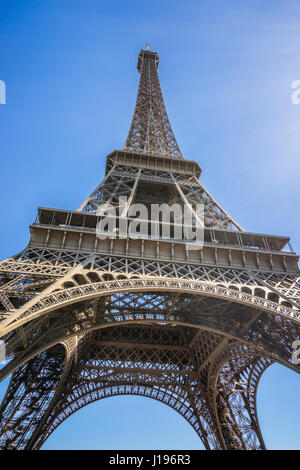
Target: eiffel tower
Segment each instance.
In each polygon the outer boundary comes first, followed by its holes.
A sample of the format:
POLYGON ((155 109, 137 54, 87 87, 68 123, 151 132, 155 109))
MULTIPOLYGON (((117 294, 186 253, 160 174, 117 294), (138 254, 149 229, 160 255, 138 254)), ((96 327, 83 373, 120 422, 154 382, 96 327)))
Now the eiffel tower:
POLYGON ((39 207, 36 221, 30 226, 31 240, 24 251, 0 263, 0 338, 5 341, 7 359, 0 371, 1 379, 12 376, 0 409, 1 449, 39 449, 54 430, 73 413, 96 400, 117 395, 139 395, 159 400, 180 413, 192 426, 207 449, 265 449, 259 425, 256 406, 256 392, 261 375, 272 363, 279 363, 299 373, 300 367, 293 358, 293 342, 300 337, 298 256, 292 249, 288 237, 246 232, 220 205, 199 181, 201 169, 197 162, 184 159, 173 133, 166 110, 157 72, 160 57, 148 47, 139 53, 137 67, 140 79, 135 110, 127 139, 122 150, 115 150, 106 157, 105 178, 76 211, 39 207), (115 208, 118 219, 130 220, 132 204, 175 203, 187 205, 196 220, 196 204, 204 205, 203 249, 191 250, 186 239, 160 237, 162 222, 158 223, 159 236, 121 237, 117 227, 114 237, 97 237, 97 228, 103 214, 98 209, 109 204, 115 208))

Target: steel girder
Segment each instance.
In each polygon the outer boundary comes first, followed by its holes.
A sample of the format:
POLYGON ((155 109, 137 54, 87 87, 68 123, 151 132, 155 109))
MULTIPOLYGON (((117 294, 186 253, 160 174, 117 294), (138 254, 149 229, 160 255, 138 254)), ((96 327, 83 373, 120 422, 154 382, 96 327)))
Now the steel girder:
MULTIPOLYGON (((255 401, 257 384, 263 370, 270 364, 276 361, 296 370, 291 363, 291 342, 296 332, 290 320, 275 317, 268 313, 224 300, 193 295, 155 292, 146 294, 142 293, 124 292, 73 305, 49 314, 46 326, 36 321, 31 322, 27 338, 27 348, 15 352, 15 358, 2 370, 2 377, 14 371, 10 386, 1 408, 2 448, 38 448, 52 431, 68 416, 78 409, 95 400, 116 394, 138 394, 158 399, 177 410, 191 423, 207 448, 251 449, 264 447, 257 420, 255 401), (58 344, 63 344, 68 352, 57 356, 58 344), (31 386, 38 389, 38 397, 31 392, 31 386), (29 385, 23 389, 24 377, 29 385), (279 348, 276 331, 282 343, 279 348), (30 386, 27 377, 33 378, 30 386), (34 375, 33 370, 40 371, 34 375)), ((10 341, 15 342, 17 335, 12 334, 10 341)))
POLYGON ((207 449, 263 449, 264 444, 259 427, 256 409, 256 392, 261 373, 275 361, 299 373, 299 366, 292 363, 292 342, 299 337, 299 272, 296 266, 296 254, 283 252, 283 241, 275 238, 274 247, 262 234, 247 234, 198 181, 201 170, 195 163, 184 160, 169 123, 157 74, 158 54, 141 50, 137 67, 141 75, 135 111, 120 163, 118 155, 108 156, 105 178, 82 205, 57 223, 55 209, 51 210, 52 221, 38 221, 31 226, 32 238, 27 248, 17 255, 0 263, 0 339, 5 339, 8 362, 0 371, 0 379, 12 375, 8 389, 0 408, 0 442, 3 449, 38 449, 62 421, 88 403, 113 395, 134 394, 155 398, 177 410, 193 427, 207 449), (152 252, 144 250, 144 239, 136 251, 130 252, 128 239, 124 248, 113 251, 113 239, 107 250, 98 247, 94 219, 91 226, 86 226, 84 217, 96 218, 100 206, 115 206, 118 217, 126 216, 133 202, 149 204, 159 202, 187 204, 194 216, 197 204, 203 204, 205 228, 210 231, 211 237, 197 259, 192 257, 181 239, 183 253, 177 259, 174 243, 160 253, 159 242, 152 252), (46 237, 33 237, 38 230, 46 232, 46 237), (78 226, 71 222, 72 217, 83 222, 78 226), (93 241, 84 245, 85 237, 93 241))
MULTIPOLYGON (((204 349, 206 356, 213 353, 215 345, 222 342, 222 338, 213 333, 202 332, 193 343, 193 347, 189 348, 187 341, 192 332, 184 328, 163 328, 154 326, 130 325, 93 332, 81 337, 78 343, 76 356, 72 356, 65 374, 62 366, 64 362, 60 356, 59 367, 53 367, 53 348, 29 361, 14 374, 1 410, 2 449, 39 448, 54 429, 71 414, 92 401, 118 394, 136 394, 150 397, 162 401, 175 409, 192 425, 208 449, 233 448, 233 443, 237 443, 237 428, 231 427, 222 421, 218 425, 218 419, 224 419, 218 407, 214 411, 207 386, 210 368, 207 366, 199 372, 199 355, 194 352, 204 349), (54 393, 54 385, 58 385, 59 393, 54 393), (229 433, 231 437, 230 445, 227 443, 229 433), (31 383, 27 377, 32 377, 31 383)), ((239 432, 251 434, 251 440, 240 440, 236 448, 264 448, 258 429, 257 418, 247 400, 239 405, 233 403, 231 413, 239 420, 244 415, 244 421, 239 427, 239 432)), ((249 369, 256 370, 257 357, 246 360, 249 369)), ((242 373, 244 368, 236 363, 242 359, 235 359, 235 368, 242 373)), ((235 378, 239 378, 239 373, 235 372, 235 378)), ((244 353, 249 354, 245 346, 244 353)))

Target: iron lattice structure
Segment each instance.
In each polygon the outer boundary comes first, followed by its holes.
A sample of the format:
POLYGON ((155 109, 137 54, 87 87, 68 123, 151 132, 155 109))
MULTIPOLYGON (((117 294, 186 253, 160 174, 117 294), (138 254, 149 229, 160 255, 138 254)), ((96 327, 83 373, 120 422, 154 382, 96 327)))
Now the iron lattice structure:
POLYGON ((292 362, 292 342, 299 337, 299 280, 298 257, 288 246, 290 238, 245 232, 216 201, 199 181, 201 170, 197 163, 183 158, 169 123, 157 75, 158 53, 143 49, 138 56, 138 69, 141 75, 135 112, 124 148, 108 154, 105 179, 76 211, 39 208, 36 221, 30 226, 31 238, 27 247, 19 254, 1 263, 0 311, 0 336, 5 342, 9 360, 0 371, 1 379, 12 376, 0 409, 1 447, 5 449, 39 449, 56 427, 70 415, 91 402, 113 395, 136 394, 159 400, 176 410, 192 425, 207 449, 264 449, 256 408, 256 393, 259 380, 266 368, 276 361, 299 373, 300 367, 292 362), (189 250, 186 239, 121 238, 99 239, 95 229, 102 216, 96 210, 103 204, 113 204, 119 216, 128 216, 132 203, 158 203, 185 203, 194 213, 197 202, 205 205, 204 247, 200 250, 189 250), (125 203, 120 203, 120 196, 126 197, 125 203))

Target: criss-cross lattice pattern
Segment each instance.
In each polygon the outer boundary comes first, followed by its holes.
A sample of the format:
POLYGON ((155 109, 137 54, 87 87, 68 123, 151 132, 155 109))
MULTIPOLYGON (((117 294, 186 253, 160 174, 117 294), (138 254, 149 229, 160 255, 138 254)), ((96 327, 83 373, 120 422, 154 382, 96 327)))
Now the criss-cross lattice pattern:
POLYGON ((138 66, 141 77, 134 116, 124 150, 112 152, 107 158, 105 178, 76 211, 39 208, 38 217, 32 226, 30 243, 22 252, 0 263, 0 338, 5 341, 7 362, 0 367, 0 381, 11 374, 11 380, 0 409, 0 447, 4 449, 39 449, 48 437, 68 416, 90 403, 110 396, 132 394, 156 399, 178 411, 193 427, 207 449, 264 449, 264 444, 259 427, 256 406, 256 392, 261 375, 270 364, 277 362, 299 373, 300 365, 292 362, 293 340, 300 338, 300 282, 296 253, 284 251, 289 238, 245 232, 198 181, 201 170, 198 164, 183 159, 168 119, 157 75, 158 54, 150 51, 140 51, 138 66), (191 252, 184 233, 175 240, 151 239, 152 233, 134 240, 120 236, 118 224, 113 236, 100 242, 96 228, 104 208, 114 206, 117 220, 132 217, 130 210, 133 203, 149 206, 154 203, 186 205, 192 215, 192 226, 197 225, 196 205, 202 204, 204 208, 203 247, 196 254, 191 252))
POLYGON ((0 410, 3 448, 38 448, 55 428, 72 413, 93 401, 117 394, 137 394, 154 398, 173 407, 189 421, 201 438, 206 448, 264 448, 257 421, 255 400, 257 383, 264 368, 276 360, 291 367, 291 343, 298 327, 289 320, 277 319, 245 306, 216 299, 176 293, 128 293, 114 295, 60 309, 44 318, 44 322, 34 321, 28 324, 27 347, 15 355, 13 360, 0 372, 0 378, 15 370, 9 390, 0 410), (69 344, 64 361, 61 350, 48 349, 54 344, 66 342, 68 337, 69 344), (229 398, 223 399, 223 395, 211 395, 212 390, 223 390, 221 385, 225 380, 229 398), (28 387, 23 386, 39 367, 39 373, 35 377, 35 385, 29 382, 28 387), (38 394, 32 392, 40 381, 47 385, 38 387, 38 394), (232 418, 224 418, 224 399, 226 403, 226 411, 232 418), (53 360, 60 363, 52 370, 53 360), (216 408, 210 408, 216 402, 216 408))
POLYGON ((158 62, 158 54, 148 51, 141 51, 139 58, 139 64, 140 80, 135 110, 128 136, 123 149, 149 154, 174 158, 183 158, 170 124, 166 110, 157 72, 158 62))
MULTIPOLYGON (((190 423, 198 434, 206 448, 219 449, 222 438, 228 443, 228 429, 223 425, 217 427, 218 418, 221 414, 210 407, 208 383, 215 377, 220 381, 224 381, 224 367, 211 372, 210 361, 217 347, 222 346, 225 337, 200 330, 197 335, 193 329, 182 327, 167 327, 134 325, 123 327, 115 327, 97 331, 81 338, 77 351, 80 355, 70 356, 73 365, 65 372, 59 367, 53 368, 50 357, 62 358, 62 350, 58 349, 50 353, 45 353, 29 361, 14 375, 10 390, 2 406, 2 436, 3 448, 38 448, 60 423, 77 410, 96 400, 115 395, 136 394, 156 399, 175 409, 190 423), (208 365, 199 374, 199 366, 206 358, 208 365), (53 384, 60 380, 57 393, 53 397, 53 384), (32 374, 37 378, 34 385, 29 379, 32 374)), ((231 428, 230 448, 245 448, 262 448, 263 444, 257 426, 256 410, 246 396, 246 404, 242 401, 230 403, 229 410, 242 421, 241 432, 249 432, 252 437, 251 443, 247 441, 236 442, 236 428, 231 428)), ((239 365, 234 365, 245 380, 245 375, 251 379, 251 386, 255 389, 262 370, 271 363, 267 359, 259 362, 254 354, 250 361, 247 347, 240 352, 239 365), (245 363, 249 366, 245 373, 245 363)), ((217 364, 224 363, 224 355, 219 354, 217 364)), ((236 389, 232 392, 239 393, 244 397, 244 390, 236 389)), ((240 379, 239 388, 242 381, 235 371, 234 379, 240 379)))
POLYGON ((191 207, 195 210, 197 204, 203 204, 204 208, 204 223, 206 227, 233 230, 242 230, 240 226, 234 220, 216 201, 195 176, 189 177, 185 175, 154 170, 141 169, 140 170, 126 166, 118 165, 114 165, 110 170, 106 177, 83 204, 79 209, 85 212, 96 212, 101 204, 110 204, 120 209, 120 202, 121 198, 130 196, 135 183, 141 183, 145 182, 166 185, 174 189, 176 194, 179 190, 176 200, 182 203, 182 193, 191 207))

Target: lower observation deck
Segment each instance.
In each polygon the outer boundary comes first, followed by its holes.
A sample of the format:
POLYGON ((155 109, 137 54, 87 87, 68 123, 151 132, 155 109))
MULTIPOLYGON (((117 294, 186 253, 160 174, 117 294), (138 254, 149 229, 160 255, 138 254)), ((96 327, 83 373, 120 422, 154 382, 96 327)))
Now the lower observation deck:
MULTIPOLYGON (((254 270, 258 269, 263 271, 299 274, 298 263, 299 257, 292 249, 288 237, 206 228, 204 230, 203 249, 190 250, 186 239, 154 239, 150 236, 134 239, 118 237, 118 231, 115 238, 100 239, 97 235, 96 228, 102 216, 91 213, 44 208, 39 208, 37 220, 30 228, 31 233, 30 246, 32 247, 94 253, 109 255, 157 260, 202 265, 220 266, 254 270)), ((175 224, 170 224, 172 233, 175 224)), ((159 224, 160 230, 163 224, 159 224)))

